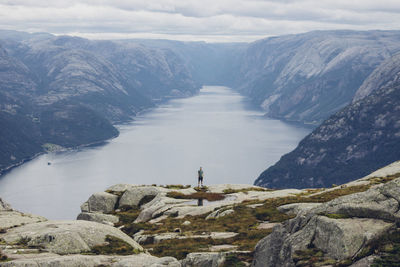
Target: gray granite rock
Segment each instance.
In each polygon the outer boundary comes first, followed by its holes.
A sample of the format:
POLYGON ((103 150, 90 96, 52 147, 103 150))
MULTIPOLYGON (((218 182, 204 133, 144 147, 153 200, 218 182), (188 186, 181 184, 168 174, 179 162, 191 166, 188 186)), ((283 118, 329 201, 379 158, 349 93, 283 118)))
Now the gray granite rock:
POLYGON ((113 236, 126 242, 139 251, 144 249, 127 235, 118 229, 111 226, 93 222, 78 220, 80 221, 50 221, 24 225, 16 228, 9 229, 5 234, 1 234, 0 237, 8 244, 13 244, 21 242, 23 239, 26 246, 37 247, 42 247, 51 252, 59 254, 70 254, 87 252, 91 250, 94 246, 104 244, 107 235, 113 236))
POLYGON ((0 211, 10 210, 12 209, 11 206, 0 198, 0 211))
POLYGON ((118 200, 118 196, 109 193, 103 192, 97 192, 92 195, 88 200, 88 201, 82 204, 81 207, 82 212, 94 212, 111 213, 115 208, 118 200))
POLYGON ((157 258, 148 254, 141 253, 141 254, 125 256, 118 256, 98 255, 94 256, 90 255, 67 255, 63 256, 55 255, 44 255, 40 254, 34 255, 23 255, 21 258, 7 262, 0 263, 0 267, 75 267, 95 267, 100 266, 123 267, 180 267, 181 265, 179 261, 172 257, 157 258))
POLYGON ((295 215, 302 211, 307 211, 312 209, 322 204, 320 203, 291 203, 293 204, 289 204, 283 205, 277 208, 279 211, 285 213, 289 215, 295 215))
POLYGON ((366 257, 356 262, 349 266, 350 267, 368 267, 372 266, 373 263, 375 259, 379 258, 379 257, 375 255, 371 255, 371 256, 366 257))
POLYGON ((217 267, 221 265, 225 260, 225 253, 209 252, 207 253, 189 253, 186 257, 186 258, 181 261, 182 267, 217 267))
POLYGON ((17 226, 21 226, 21 225, 47 221, 47 219, 41 216, 33 215, 16 211, 0 211, 0 228, 6 229, 8 228, 12 228, 17 226))
POLYGON ((394 228, 399 219, 400 179, 396 179, 383 185, 374 187, 364 192, 343 196, 323 204, 317 205, 313 208, 299 208, 294 205, 280 207, 281 211, 299 210, 296 218, 287 221, 282 225, 275 226, 272 233, 257 243, 252 266, 294 266, 293 256, 295 251, 307 249, 311 245, 322 251, 331 258, 341 260, 354 257, 368 244, 394 228), (333 219, 323 215, 339 213, 344 219, 333 219))
POLYGON ((155 197, 158 193, 159 195, 160 191, 157 187, 153 186, 140 186, 142 187, 137 187, 129 188, 124 192, 120 199, 119 203, 119 207, 130 207, 139 206, 141 200, 146 197, 155 197))

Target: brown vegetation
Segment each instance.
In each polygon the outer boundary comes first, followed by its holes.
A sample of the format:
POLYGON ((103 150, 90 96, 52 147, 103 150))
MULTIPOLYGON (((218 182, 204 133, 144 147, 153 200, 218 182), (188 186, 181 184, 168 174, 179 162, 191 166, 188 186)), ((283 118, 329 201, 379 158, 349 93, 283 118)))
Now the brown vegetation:
POLYGON ((215 201, 222 200, 226 197, 225 196, 224 194, 215 193, 203 192, 198 192, 190 194, 187 195, 177 191, 167 192, 167 197, 169 197, 179 199, 205 199, 209 201, 215 201))
POLYGON ((107 234, 106 239, 106 243, 99 245, 94 246, 91 251, 93 254, 100 255, 116 254, 119 255, 127 255, 138 254, 139 252, 138 250, 134 249, 131 245, 124 241, 116 237, 107 234))

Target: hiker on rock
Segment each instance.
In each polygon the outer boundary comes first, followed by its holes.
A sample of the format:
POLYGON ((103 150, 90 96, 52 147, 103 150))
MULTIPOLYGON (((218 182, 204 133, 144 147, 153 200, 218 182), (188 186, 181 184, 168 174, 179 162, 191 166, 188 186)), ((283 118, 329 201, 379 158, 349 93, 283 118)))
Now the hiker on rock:
POLYGON ((198 171, 198 187, 200 187, 200 182, 202 187, 203 187, 203 171, 201 166, 200 169, 198 171))

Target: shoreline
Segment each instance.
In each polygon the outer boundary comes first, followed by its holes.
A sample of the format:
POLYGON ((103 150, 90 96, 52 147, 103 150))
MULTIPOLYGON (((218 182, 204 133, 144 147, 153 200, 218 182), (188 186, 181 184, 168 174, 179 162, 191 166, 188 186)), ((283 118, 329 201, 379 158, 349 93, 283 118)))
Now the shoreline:
MULTIPOLYGON (((153 105, 152 107, 144 108, 136 113, 135 115, 131 116, 131 118, 124 121, 119 121, 112 125, 115 127, 118 132, 117 134, 111 137, 106 139, 71 147, 64 147, 58 150, 52 151, 51 152, 63 152, 75 150, 82 148, 96 146, 101 146, 114 139, 118 137, 120 134, 119 126, 131 124, 135 119, 138 116, 145 113, 155 109, 156 108, 170 100, 175 99, 179 99, 183 98, 192 97, 199 94, 200 90, 204 85, 196 92, 192 95, 188 96, 174 97, 167 98, 165 97, 161 100, 153 105)), ((35 154, 30 157, 22 159, 18 162, 14 164, 8 166, 0 170, 0 179, 2 179, 5 175, 9 173, 15 168, 19 167, 28 162, 42 155, 49 153, 50 151, 42 151, 35 154)))

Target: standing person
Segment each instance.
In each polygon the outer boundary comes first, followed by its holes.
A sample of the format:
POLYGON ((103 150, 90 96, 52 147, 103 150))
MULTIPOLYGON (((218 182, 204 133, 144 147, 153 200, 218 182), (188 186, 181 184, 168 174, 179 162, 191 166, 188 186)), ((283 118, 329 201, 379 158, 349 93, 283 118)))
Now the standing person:
POLYGON ((203 171, 201 166, 200 169, 198 171, 198 187, 200 187, 200 182, 202 187, 203 187, 203 171))

